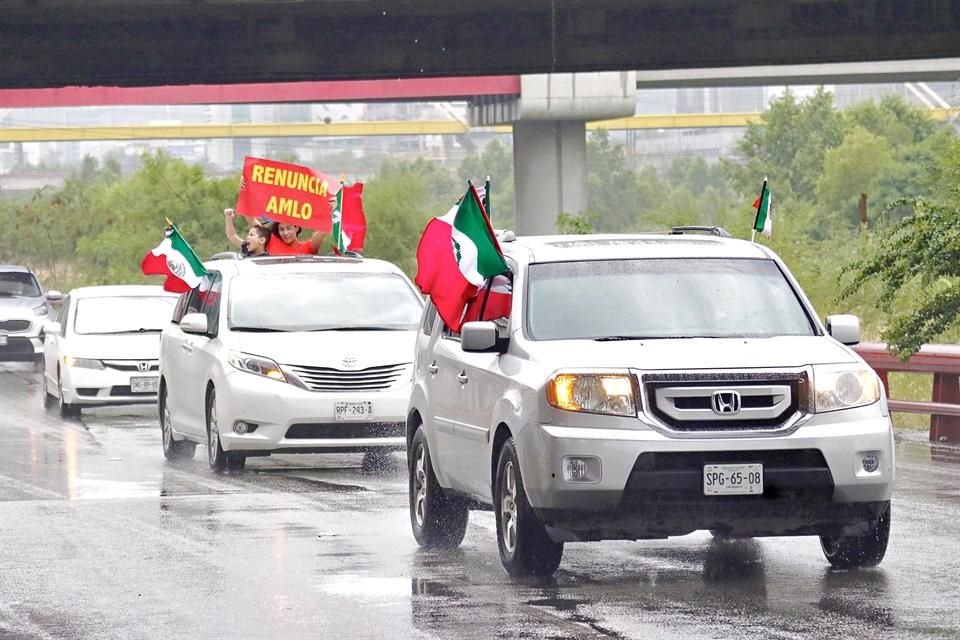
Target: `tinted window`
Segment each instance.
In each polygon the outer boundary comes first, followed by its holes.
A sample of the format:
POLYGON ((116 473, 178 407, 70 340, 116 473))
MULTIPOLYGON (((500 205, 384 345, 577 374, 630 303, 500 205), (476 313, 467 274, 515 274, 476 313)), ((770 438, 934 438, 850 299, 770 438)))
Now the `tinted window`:
POLYGON ((112 296, 81 298, 77 300, 74 315, 74 333, 87 335, 98 334, 113 334, 159 332, 170 322, 176 301, 174 296, 153 297, 147 296, 112 296))
POLYGON ((38 297, 42 295, 40 288, 33 274, 26 272, 12 272, 6 271, 0 273, 0 297, 38 297))
POLYGON ((768 260, 729 259, 642 259, 533 264, 530 268, 526 318, 529 335, 536 340, 611 337, 674 338, 689 337, 766 337, 788 335, 813 335, 814 329, 795 292, 775 262, 768 260))
POLYGON ((428 302, 424 311, 422 324, 421 326, 421 330, 424 335, 431 336, 434 323, 437 316, 437 311, 435 306, 430 302, 428 302))
POLYGON ((361 328, 372 330, 415 330, 421 318, 422 301, 404 278, 398 275, 374 273, 315 273, 311 274, 254 275, 238 276, 231 281, 229 322, 232 329, 303 331, 361 328))

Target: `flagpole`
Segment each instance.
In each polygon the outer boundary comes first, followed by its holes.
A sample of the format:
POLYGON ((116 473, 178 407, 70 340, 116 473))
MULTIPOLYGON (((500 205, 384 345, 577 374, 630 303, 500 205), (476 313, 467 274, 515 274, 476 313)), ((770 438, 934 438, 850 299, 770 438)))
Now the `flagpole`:
POLYGON ((491 195, 490 191, 491 187, 491 180, 490 175, 486 176, 485 185, 484 207, 489 219, 491 208, 490 210, 491 195))

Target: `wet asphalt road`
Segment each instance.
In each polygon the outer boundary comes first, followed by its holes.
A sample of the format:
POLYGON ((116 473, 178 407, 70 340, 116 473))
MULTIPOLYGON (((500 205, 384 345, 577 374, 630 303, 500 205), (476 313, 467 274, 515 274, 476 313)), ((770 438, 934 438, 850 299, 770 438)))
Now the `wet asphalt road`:
POLYGON ((194 461, 172 467, 162 459, 159 428, 151 408, 85 410, 82 420, 65 420, 42 408, 38 376, 26 365, 0 365, 0 639, 356 638, 960 638, 960 450, 932 448, 915 435, 900 442, 891 546, 880 568, 847 572, 830 571, 815 538, 773 538, 717 543, 706 532, 662 541, 568 544, 559 572, 550 580, 514 580, 499 565, 492 512, 473 512, 465 543, 455 552, 426 552, 418 549, 409 530, 404 456, 397 453, 392 467, 381 473, 363 472, 359 455, 252 458, 241 475, 213 475, 200 448, 194 461))

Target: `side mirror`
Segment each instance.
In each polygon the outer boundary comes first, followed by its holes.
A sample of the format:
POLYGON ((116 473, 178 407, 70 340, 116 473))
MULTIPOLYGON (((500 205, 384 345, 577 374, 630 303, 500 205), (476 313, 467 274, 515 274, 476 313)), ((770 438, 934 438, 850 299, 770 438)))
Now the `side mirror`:
POLYGON ((181 330, 187 333, 205 335, 208 333, 208 323, 207 316, 202 313, 190 313, 183 316, 180 322, 180 326, 181 330))
POLYGON ((52 321, 50 322, 46 322, 43 327, 44 334, 49 335, 59 335, 62 330, 61 323, 52 321))
POLYGON ((502 353, 506 350, 507 340, 499 337, 497 325, 490 321, 474 321, 465 323, 462 327, 460 335, 461 341, 461 348, 466 352, 477 352, 484 353, 489 352, 502 353))
POLYGON ((854 315, 839 314, 826 317, 826 330, 833 338, 845 345, 857 345, 860 341, 860 325, 859 318, 854 315))
POLYGON ((62 301, 63 295, 60 291, 54 290, 49 290, 46 295, 46 299, 51 302, 57 302, 62 301))

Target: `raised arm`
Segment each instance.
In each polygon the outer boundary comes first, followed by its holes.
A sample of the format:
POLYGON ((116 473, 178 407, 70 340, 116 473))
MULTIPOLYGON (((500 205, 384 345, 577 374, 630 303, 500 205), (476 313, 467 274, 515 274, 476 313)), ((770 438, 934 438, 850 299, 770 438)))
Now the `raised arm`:
POLYGON ((322 248, 323 244, 327 237, 328 236, 324 233, 318 231, 314 232, 309 241, 309 245, 312 253, 315 254, 319 253, 320 249, 322 248))
POLYGON ((243 241, 236 231, 234 222, 235 214, 233 208, 224 208, 225 232, 226 236, 230 243, 239 248, 241 247, 243 241))

